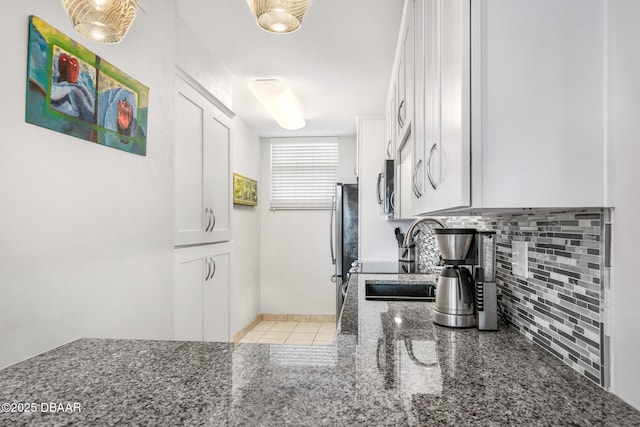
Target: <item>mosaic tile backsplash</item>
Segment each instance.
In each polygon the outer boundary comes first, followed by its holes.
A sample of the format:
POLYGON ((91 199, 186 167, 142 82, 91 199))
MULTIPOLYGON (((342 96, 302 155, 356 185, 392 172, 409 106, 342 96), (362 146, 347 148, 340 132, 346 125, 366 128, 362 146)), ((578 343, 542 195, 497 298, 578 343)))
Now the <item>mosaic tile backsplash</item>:
MULTIPOLYGON (((605 226, 609 221, 609 211, 601 209, 540 212, 525 214, 478 217, 449 217, 445 219, 449 227, 473 228, 496 231, 497 241, 497 283, 506 320, 521 333, 600 386, 608 388, 608 339, 605 334, 605 316, 604 297, 608 284, 607 250, 604 235, 605 226), (518 277, 512 274, 512 241, 528 242, 527 277, 518 277)), ((418 257, 423 269, 437 270, 439 255, 430 225, 418 236, 418 257)))

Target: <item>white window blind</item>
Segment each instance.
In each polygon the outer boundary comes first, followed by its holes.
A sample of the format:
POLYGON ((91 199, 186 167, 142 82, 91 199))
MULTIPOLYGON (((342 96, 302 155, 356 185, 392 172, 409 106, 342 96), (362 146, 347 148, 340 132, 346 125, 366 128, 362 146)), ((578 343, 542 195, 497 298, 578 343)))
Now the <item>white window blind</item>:
POLYGON ((271 154, 271 198, 270 205, 271 209, 330 209, 335 190, 338 170, 338 138, 270 138, 271 154))

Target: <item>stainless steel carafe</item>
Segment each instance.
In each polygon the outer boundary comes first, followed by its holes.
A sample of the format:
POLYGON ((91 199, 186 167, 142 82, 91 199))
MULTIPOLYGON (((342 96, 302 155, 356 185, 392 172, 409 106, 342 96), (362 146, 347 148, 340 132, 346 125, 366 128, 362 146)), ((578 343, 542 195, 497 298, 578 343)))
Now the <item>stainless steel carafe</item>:
POLYGON ((476 233, 476 229, 460 229, 447 228, 434 230, 442 258, 447 266, 443 269, 438 280, 436 291, 435 308, 433 314, 434 323, 445 326, 462 328, 476 326, 476 320, 474 302, 475 297, 474 280, 469 270, 461 265, 466 263, 476 233))
POLYGON ((435 308, 433 316, 433 321, 438 324, 453 327, 474 327, 476 323, 474 303, 474 284, 470 271, 463 267, 453 266, 455 267, 446 267, 442 272, 438 280, 436 291, 435 308))

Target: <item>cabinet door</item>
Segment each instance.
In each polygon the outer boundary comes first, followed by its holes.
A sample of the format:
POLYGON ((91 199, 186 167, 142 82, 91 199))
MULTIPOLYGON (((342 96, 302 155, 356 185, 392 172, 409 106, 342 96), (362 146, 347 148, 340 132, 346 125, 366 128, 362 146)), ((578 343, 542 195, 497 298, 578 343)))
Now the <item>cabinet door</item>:
POLYGON ((231 128, 229 119, 214 106, 211 102, 182 79, 177 76, 176 81, 175 118, 175 216, 176 220, 175 239, 175 246, 225 241, 231 238, 230 216, 231 202, 230 158, 231 128))
POLYGON ((176 340, 229 342, 230 331, 230 247, 228 243, 224 243, 176 249, 175 254, 174 307, 174 336, 176 340))
POLYGON ((209 199, 208 205, 212 213, 213 220, 210 233, 212 242, 219 242, 231 240, 231 210, 232 206, 231 173, 231 124, 225 120, 219 111, 213 110, 207 122, 209 138, 205 147, 204 163, 207 177, 205 193, 209 199))
POLYGON ((182 256, 178 255, 175 272, 174 295, 174 338, 177 340, 202 341, 203 321, 203 284, 206 272, 205 265, 205 257, 201 255, 196 254, 192 256, 182 256))
POLYGON ((427 168, 428 174, 435 185, 433 208, 439 210, 466 206, 470 206, 471 174, 470 151, 470 24, 470 0, 440 0, 438 5, 440 18, 439 45, 439 79, 440 83, 439 118, 435 107, 434 120, 438 122, 434 128, 439 128, 439 135, 435 132, 433 143, 429 149, 427 168))
POLYGON ((431 100, 435 97, 432 88, 427 89, 427 85, 433 83, 432 75, 427 75, 427 67, 432 67, 431 62, 435 45, 429 37, 437 30, 436 22, 426 21, 433 16, 430 9, 435 0, 415 1, 414 37, 415 41, 414 48, 414 85, 415 89, 413 129, 413 147, 411 171, 411 193, 411 215, 418 215, 431 209, 429 198, 431 194, 425 184, 425 145, 429 144, 430 140, 426 138, 427 126, 427 114, 429 114, 429 130, 433 129, 431 121, 431 108, 427 109, 427 102, 431 107, 431 100))
POLYGON ((395 124, 396 116, 395 106, 396 102, 396 93, 395 86, 393 86, 388 103, 387 107, 385 123, 385 139, 386 143, 385 148, 385 159, 394 159, 396 156, 395 149, 395 136, 396 128, 395 124))
POLYGON ((228 342, 230 337, 229 327, 230 285, 230 256, 227 252, 219 255, 213 256, 208 260, 212 269, 209 279, 205 281, 203 292, 203 341, 209 341, 228 342))
POLYGON ((414 92, 414 14, 415 0, 410 0, 405 3, 403 18, 403 24, 400 35, 399 58, 396 70, 396 127, 396 145, 401 145, 410 130, 414 112, 413 108, 414 92))
POLYGON ((474 87, 474 100, 481 99, 481 104, 474 104, 474 168, 482 158, 481 179, 474 174, 474 207, 490 208, 539 207, 543 208, 599 206, 609 206, 607 177, 611 171, 607 164, 612 154, 612 140, 607 132, 607 85, 613 83, 607 73, 607 56, 615 53, 608 48, 607 4, 615 2, 574 0, 516 0, 502 1, 482 0, 479 10, 474 7, 474 16, 481 24, 474 27, 474 39, 481 39, 481 46, 473 45, 480 51, 480 60, 474 63, 474 78, 479 73, 482 79, 474 87), (475 150, 481 140, 481 153, 475 150), (478 116, 482 119, 478 126, 475 120, 478 116))

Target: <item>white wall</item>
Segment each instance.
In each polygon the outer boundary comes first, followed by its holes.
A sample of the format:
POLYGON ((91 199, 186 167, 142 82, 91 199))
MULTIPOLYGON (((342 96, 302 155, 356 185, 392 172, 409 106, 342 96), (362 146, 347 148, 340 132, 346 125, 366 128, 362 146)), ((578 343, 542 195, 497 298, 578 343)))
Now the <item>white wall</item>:
MULTIPOLYGON (((176 55, 176 63, 179 67, 202 85, 207 90, 220 101, 230 109, 232 108, 232 75, 228 68, 213 54, 212 54, 207 46, 199 37, 191 27, 179 16, 176 19, 176 32, 179 48, 176 55)), ((177 9, 179 14, 184 2, 177 2, 177 9)))
POLYGON ((397 243, 394 231, 396 227, 406 228, 406 221, 402 223, 398 221, 388 221, 377 203, 376 188, 378 174, 382 171, 386 148, 385 137, 385 125, 384 118, 372 117, 360 117, 358 121, 359 165, 359 207, 360 243, 359 252, 361 261, 392 261, 398 259, 397 243))
POLYGON ((3 135, 0 145, 0 272, 0 368, 80 337, 170 338, 172 329, 173 235, 173 77, 175 42, 175 12, 173 2, 151 9, 149 14, 140 13, 125 40, 117 45, 97 44, 81 38, 73 29, 59 1, 32 0, 28 2, 13 2, 0 13, 0 30, 5 58, 3 62, 3 101, 0 105, 3 135), (24 122, 28 20, 30 14, 36 15, 150 88, 147 156, 143 157, 106 147, 29 124, 24 122))
MULTIPOLYGON (((274 212, 269 210, 270 174, 270 160, 269 139, 262 139, 262 153, 261 178, 259 182, 259 202, 261 217, 261 307, 263 313, 290 314, 335 314, 335 285, 330 280, 335 271, 330 258, 329 235, 329 226, 330 214, 328 210, 312 211, 292 211, 282 210, 274 212)), ((354 183, 355 179, 353 172, 356 148, 356 137, 339 137, 339 182, 354 183)))
POLYGON ((640 3, 636 0, 615 0, 610 3, 610 24, 613 49, 610 53, 611 72, 610 77, 611 88, 610 119, 611 134, 615 142, 615 203, 613 240, 613 273, 611 283, 612 391, 640 410, 640 365, 637 358, 640 353, 640 334, 637 329, 640 324, 640 311, 637 306, 640 299, 640 280, 638 276, 638 243, 640 239, 640 230, 638 226, 638 214, 640 210, 640 197, 637 187, 640 176, 638 165, 640 158, 640 146, 638 136, 638 119, 640 115, 640 28, 637 23, 640 16, 640 3))
MULTIPOLYGON (((253 321, 260 312, 260 242, 261 238, 260 227, 260 208, 251 206, 234 205, 233 214, 233 247, 231 257, 231 286, 230 329, 232 338, 240 330, 253 321)), ((233 121, 233 172, 259 181, 260 187, 260 158, 261 146, 259 137, 237 116, 233 121)))

